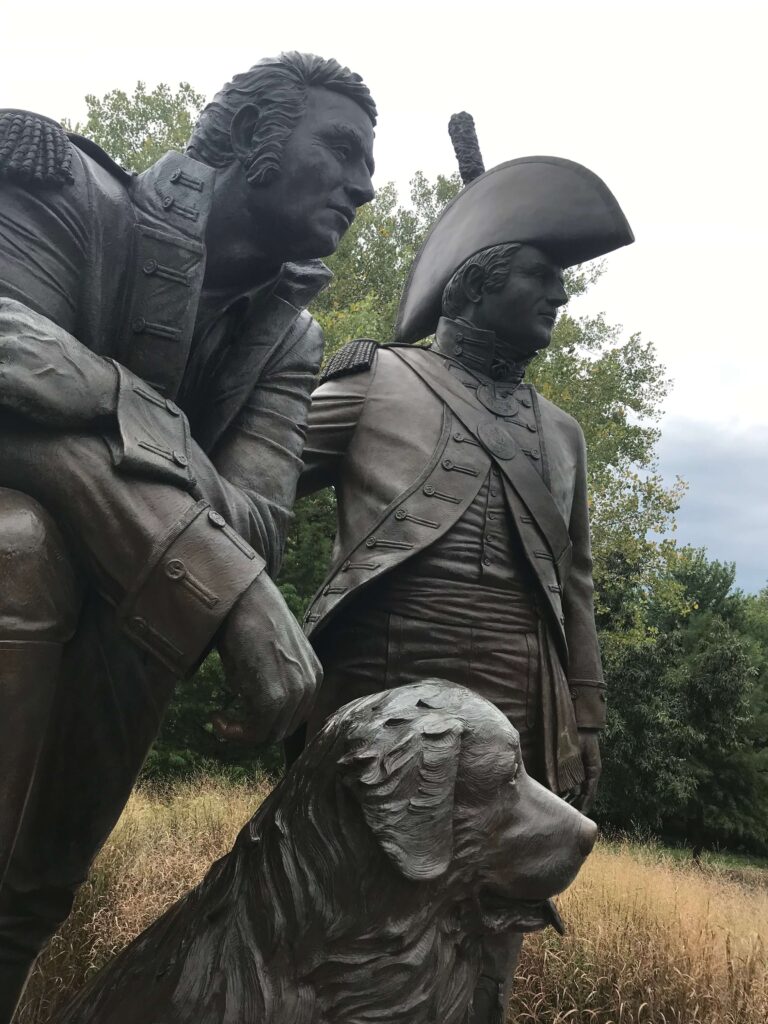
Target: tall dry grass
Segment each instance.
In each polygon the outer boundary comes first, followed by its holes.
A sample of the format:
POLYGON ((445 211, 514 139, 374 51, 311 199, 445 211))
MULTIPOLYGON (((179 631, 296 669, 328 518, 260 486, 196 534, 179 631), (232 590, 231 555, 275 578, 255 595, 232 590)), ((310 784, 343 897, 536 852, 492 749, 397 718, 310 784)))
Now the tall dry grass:
POLYGON ((220 779, 205 778, 166 789, 150 788, 135 791, 116 828, 97 859, 87 883, 81 888, 72 914, 38 962, 14 1024, 47 1024, 55 1019, 55 1013, 88 977, 203 877, 212 862, 229 850, 238 832, 270 790, 266 779, 247 786, 220 779))
MULTIPOLYGON (((510 1020, 543 1024, 766 1024, 768 1013, 768 872, 752 871, 750 884, 734 880, 728 871, 687 865, 654 848, 625 844, 599 844, 572 889, 559 902, 570 932, 564 939, 549 931, 528 938, 515 983, 510 1020)), ((204 779, 166 792, 140 791, 134 795, 118 827, 99 858, 70 918, 39 964, 17 1024, 47 1024, 69 993, 202 876, 212 861, 226 851, 269 788, 266 781, 250 786, 204 779)))
POLYGON ((598 845, 573 886, 558 902, 570 933, 563 939, 548 932, 531 937, 522 957, 512 998, 513 1021, 553 1024, 568 1021, 607 1024, 764 1024, 768 1021, 768 872, 750 871, 754 884, 733 881, 728 871, 685 864, 658 849, 627 844, 598 845))

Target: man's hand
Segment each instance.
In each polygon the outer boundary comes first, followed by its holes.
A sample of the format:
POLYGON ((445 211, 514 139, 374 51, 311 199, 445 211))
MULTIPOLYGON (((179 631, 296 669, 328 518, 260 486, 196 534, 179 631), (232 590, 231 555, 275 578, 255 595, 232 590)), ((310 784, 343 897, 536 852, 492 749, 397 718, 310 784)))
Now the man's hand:
POLYGON ((243 694, 252 711, 251 719, 245 723, 230 720, 222 715, 215 716, 213 722, 216 734, 225 739, 263 743, 277 742, 297 729, 308 717, 322 674, 321 666, 298 623, 285 604, 279 590, 264 571, 241 597, 230 613, 220 634, 218 648, 228 683, 243 694))
POLYGON ((96 355, 50 320, 15 300, 0 297, 0 409, 24 417, 42 425, 58 429, 81 429, 115 411, 118 379, 116 368, 111 362, 96 355))
POLYGON ((570 795, 569 800, 582 814, 589 814, 595 802, 599 781, 602 771, 602 765, 599 742, 600 731, 596 729, 579 729, 580 751, 585 774, 585 779, 580 789, 575 791, 570 795))

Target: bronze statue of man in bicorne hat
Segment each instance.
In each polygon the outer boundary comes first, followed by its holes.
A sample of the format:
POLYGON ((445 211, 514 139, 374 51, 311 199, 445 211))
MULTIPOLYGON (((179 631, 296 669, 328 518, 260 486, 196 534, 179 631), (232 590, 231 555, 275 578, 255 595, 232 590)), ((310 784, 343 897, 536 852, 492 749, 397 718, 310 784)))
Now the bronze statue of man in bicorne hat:
MULTIPOLYGON (((393 344, 381 347, 368 339, 349 343, 330 363, 312 401, 300 494, 333 484, 338 497, 338 529, 329 573, 308 609, 305 625, 324 667, 324 679, 309 730, 315 732, 327 715, 353 698, 430 676, 466 685, 499 706, 519 731, 527 771, 587 812, 592 805, 601 769, 598 734, 605 721, 606 697, 595 626, 584 438, 578 423, 524 381, 527 363, 549 344, 558 309, 567 302, 563 270, 633 242, 632 232, 612 193, 594 173, 571 161, 547 156, 508 161, 475 178, 440 215, 413 264, 401 301, 393 344), (435 334, 429 348, 412 344, 435 334)), ((476 1020, 492 1020, 499 1009, 510 958, 509 938, 489 953, 488 994, 478 993, 476 1020), (496 1009, 481 1010, 483 997, 496 1009)))

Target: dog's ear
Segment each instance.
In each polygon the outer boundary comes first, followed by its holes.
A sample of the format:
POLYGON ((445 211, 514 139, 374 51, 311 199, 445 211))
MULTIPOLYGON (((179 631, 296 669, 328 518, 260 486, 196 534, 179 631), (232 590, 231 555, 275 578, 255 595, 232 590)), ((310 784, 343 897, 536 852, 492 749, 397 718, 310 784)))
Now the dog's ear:
POLYGON ((415 880, 435 879, 446 871, 452 859, 454 792, 461 747, 463 726, 456 716, 419 700, 407 713, 370 722, 364 738, 358 735, 358 744, 340 760, 343 780, 359 801, 367 824, 382 848, 405 877, 415 880))

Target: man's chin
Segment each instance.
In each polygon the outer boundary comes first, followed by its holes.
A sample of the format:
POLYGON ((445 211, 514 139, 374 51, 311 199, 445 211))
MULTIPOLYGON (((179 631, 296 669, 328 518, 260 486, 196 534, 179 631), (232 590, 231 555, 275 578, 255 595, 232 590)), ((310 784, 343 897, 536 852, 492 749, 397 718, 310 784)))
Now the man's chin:
POLYGON ((509 345, 505 352, 506 357, 515 362, 523 362, 531 360, 540 352, 547 348, 551 341, 551 337, 535 339, 530 338, 522 342, 518 341, 509 345))
POLYGON ((346 231, 333 230, 313 233, 311 237, 309 235, 298 245, 294 247, 289 259, 297 262, 331 256, 337 249, 346 231))

